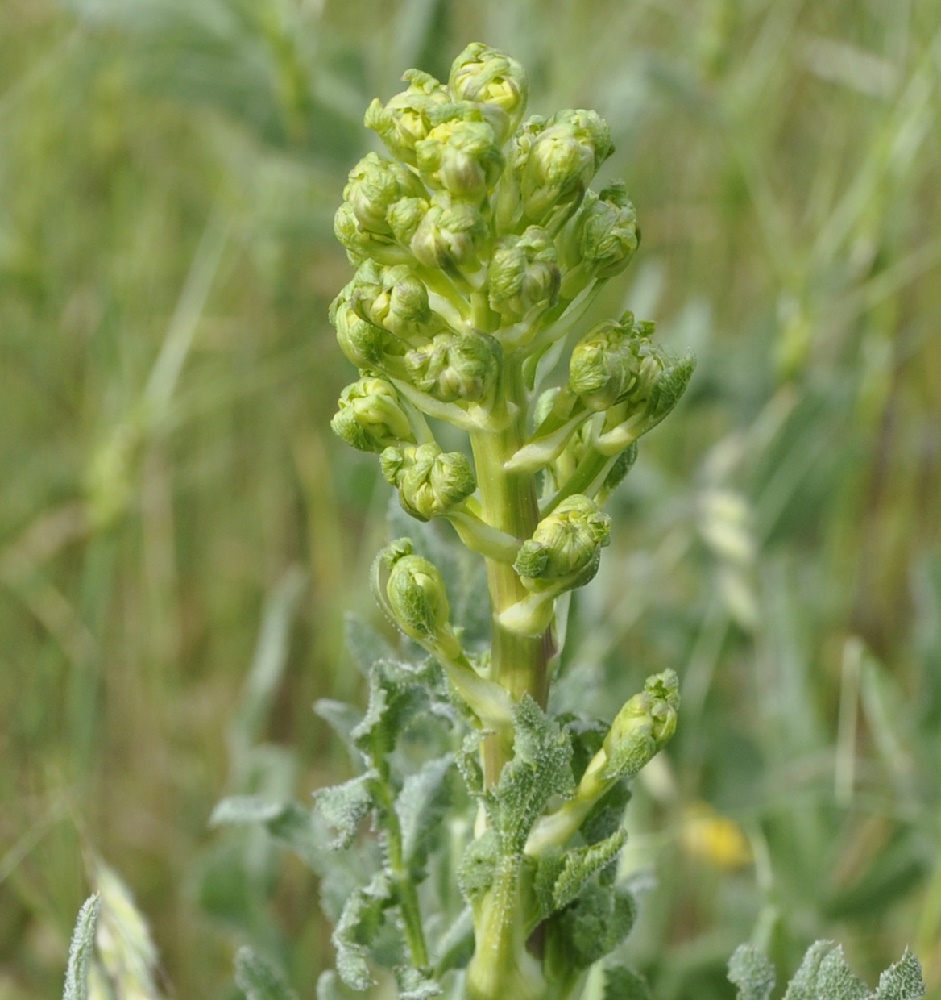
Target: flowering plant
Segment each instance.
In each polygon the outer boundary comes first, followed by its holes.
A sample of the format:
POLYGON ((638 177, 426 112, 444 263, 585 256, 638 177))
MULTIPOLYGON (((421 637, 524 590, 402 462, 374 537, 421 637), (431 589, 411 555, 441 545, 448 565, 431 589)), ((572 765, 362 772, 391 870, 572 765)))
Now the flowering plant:
MULTIPOLYGON (((397 536, 374 560, 372 580, 378 604, 407 641, 396 649, 362 623, 350 624, 350 648, 369 685, 366 711, 325 700, 316 709, 344 741, 360 771, 348 781, 316 792, 313 809, 234 798, 219 804, 216 821, 259 820, 322 875, 324 906, 335 927, 336 968, 321 975, 318 1000, 374 989, 414 1000, 444 995, 469 1000, 572 1000, 590 994, 608 1000, 650 996, 642 979, 616 956, 638 912, 632 884, 617 875, 630 782, 669 741, 677 724, 680 683, 671 669, 652 677, 608 722, 559 711, 551 700, 570 593, 593 579, 613 529, 604 504, 635 464, 638 440, 671 413, 690 381, 694 359, 670 354, 655 342, 653 325, 628 313, 585 328, 583 316, 601 288, 629 265, 641 239, 634 209, 621 183, 589 187, 613 149, 609 127, 594 111, 570 110, 526 118, 527 84, 521 65, 504 53, 475 42, 456 57, 447 84, 410 69, 403 93, 369 106, 364 123, 381 137, 388 155, 368 154, 350 173, 334 228, 356 271, 329 309, 341 350, 360 373, 341 396, 331 428, 352 447, 378 456, 382 475, 398 494, 397 536), (426 522, 448 522, 464 547, 457 552, 426 522)), ((818 941, 787 991, 787 997, 915 998, 924 992, 916 960, 907 954, 871 993, 849 974, 838 947, 818 941)), ((246 948, 237 961, 239 985, 250 998, 281 1000, 292 995, 267 962, 246 948)), ((775 982, 769 964, 755 948, 741 948, 729 966, 741 997, 767 999, 775 982)), ((80 920, 70 971, 73 995, 79 997, 94 906, 80 920)))

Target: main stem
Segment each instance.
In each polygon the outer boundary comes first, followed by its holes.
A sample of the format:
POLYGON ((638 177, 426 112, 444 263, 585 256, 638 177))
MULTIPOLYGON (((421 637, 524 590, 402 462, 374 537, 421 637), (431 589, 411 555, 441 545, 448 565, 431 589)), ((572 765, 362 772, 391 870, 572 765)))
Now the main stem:
MULTIPOLYGON (((512 356, 505 359, 503 378, 503 405, 510 417, 499 430, 482 430, 471 433, 471 445, 474 456, 482 519, 488 524, 522 541, 531 537, 538 522, 538 508, 534 477, 531 473, 512 473, 505 470, 504 465, 522 446, 526 429, 527 396, 519 360, 512 356)), ((548 666, 553 653, 552 628, 536 638, 517 635, 502 627, 499 620, 501 613, 527 596, 528 592, 511 565, 488 557, 486 561, 487 580, 492 613, 491 678, 509 692, 515 702, 528 693, 544 708, 548 693, 548 666)), ((492 736, 485 743, 483 750, 484 779, 487 788, 495 783, 512 750, 492 736)))

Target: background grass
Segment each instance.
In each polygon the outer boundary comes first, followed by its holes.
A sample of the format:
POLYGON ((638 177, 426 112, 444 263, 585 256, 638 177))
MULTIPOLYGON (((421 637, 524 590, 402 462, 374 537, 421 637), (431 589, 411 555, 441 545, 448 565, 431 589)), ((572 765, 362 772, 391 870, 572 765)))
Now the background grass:
POLYGON ((345 767, 310 707, 315 697, 357 695, 342 645, 343 610, 370 612, 365 569, 382 537, 386 496, 372 463, 334 441, 326 426, 349 370, 326 323, 326 306, 350 273, 330 224, 348 168, 371 146, 360 115, 372 96, 390 96, 407 65, 446 75, 451 58, 472 38, 507 48, 530 69, 533 112, 594 106, 611 122, 618 148, 603 176, 626 177, 645 235, 629 279, 610 289, 598 315, 629 307, 658 321, 665 342, 697 350, 701 364, 682 410, 650 438, 615 503, 616 533, 600 577, 576 608, 560 696, 606 712, 647 673, 673 665, 683 674, 685 698, 679 738, 634 802, 629 865, 657 872, 631 951, 664 997, 724 996, 723 966, 734 945, 756 933, 788 968, 814 936, 838 937, 867 976, 912 944, 941 996, 941 554, 941 208, 941 10, 929 0, 858 4, 843 0, 654 0, 642 3, 247 0, 7 0, 0 8, 0 459, 0 998, 57 997, 72 923, 97 856, 119 871, 153 925, 165 989, 182 998, 230 996, 231 953, 248 936, 280 955, 303 996, 330 957, 312 878, 250 835, 209 831, 212 803, 233 789, 305 795, 345 767))

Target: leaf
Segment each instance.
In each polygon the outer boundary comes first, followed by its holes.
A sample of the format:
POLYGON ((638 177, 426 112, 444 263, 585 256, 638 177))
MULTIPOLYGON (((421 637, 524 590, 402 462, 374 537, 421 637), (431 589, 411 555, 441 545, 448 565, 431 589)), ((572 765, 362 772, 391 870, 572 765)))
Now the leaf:
POLYGON ((563 867, 553 887, 553 909, 558 910, 564 908, 577 898, 592 878, 614 862, 626 839, 626 835, 623 830, 619 830, 607 839, 597 844, 566 851, 563 867))
POLYGON ((396 661, 382 660, 373 664, 369 676, 369 698, 366 714, 350 734, 355 746, 370 760, 377 763, 394 749, 399 738, 416 718, 451 718, 453 714, 446 703, 440 668, 432 659, 426 659, 420 666, 413 667, 396 661))
POLYGON ((346 1000, 340 991, 342 988, 335 971, 331 969, 323 971, 318 978, 317 987, 317 1000, 346 1000))
POLYGON ((225 798, 218 802, 209 818, 209 826, 253 824, 265 824, 280 814, 286 808, 283 803, 273 802, 261 795, 233 795, 225 798))
POLYGON ((429 977, 425 972, 409 966, 402 966, 395 969, 396 982, 399 993, 399 1000, 428 1000, 442 995, 442 990, 438 983, 429 977))
POLYGON ((737 1000, 769 1000, 775 983, 775 974, 774 969, 767 957, 752 945, 740 945, 733 954, 728 965, 728 978, 738 989, 737 1000))
POLYGON ((353 614, 348 613, 344 620, 345 643, 354 663, 364 676, 368 675, 374 663, 380 660, 394 660, 396 654, 392 646, 375 630, 353 614))
POLYGON ((645 979, 633 970, 623 966, 615 966, 606 969, 604 975, 604 989, 603 1000, 652 1000, 651 991, 645 979))
POLYGON ((440 976, 451 969, 463 967, 470 959, 474 950, 474 934, 473 915, 470 907, 465 907, 452 923, 437 939, 437 945, 435 965, 436 973, 440 976))
POLYGON ((920 1000, 926 993, 921 967, 916 957, 907 948, 902 958, 882 974, 877 988, 871 1000, 920 1000))
POLYGON ((476 799, 481 799, 484 793, 483 784, 483 773, 479 753, 481 741, 485 734, 478 730, 473 730, 465 735, 461 747, 455 755, 455 761, 460 774, 469 794, 476 799))
POLYGON ((377 937, 383 923, 385 910, 391 901, 390 889, 387 877, 381 872, 375 875, 369 885, 358 889, 349 896, 331 937, 336 953, 337 972, 345 984, 356 990, 365 990, 376 983, 370 972, 368 961, 373 943, 377 937))
POLYGON ((425 877, 425 868, 428 856, 440 831, 441 822, 451 801, 449 777, 455 761, 451 754, 428 761, 419 771, 407 777, 396 802, 396 810, 401 828, 403 860, 413 882, 421 882, 425 877))
POLYGON ((532 826, 542 813, 549 799, 556 795, 571 797, 574 787, 571 767, 572 751, 570 739, 527 693, 514 708, 514 722, 515 738, 513 759, 505 765, 496 786, 485 794, 483 799, 489 817, 500 838, 501 853, 508 855, 521 854, 532 826))
POLYGON ((850 971, 845 961, 842 948, 832 941, 816 941, 808 950, 800 966, 785 993, 785 1000, 860 1000, 868 994, 868 990, 850 971))
MULTIPOLYGON (((784 995, 784 1000, 921 1000, 926 991, 920 966, 914 955, 907 949, 901 959, 882 974, 877 990, 871 992, 848 968, 841 946, 832 941, 820 940, 810 946, 784 995)), ((773 989, 774 973, 769 961, 753 946, 739 946, 729 963, 729 978, 739 989, 738 1000, 767 1000, 773 989)))
POLYGON ((374 806, 373 784, 379 777, 375 770, 371 770, 342 784, 321 789, 314 793, 315 808, 330 827, 336 832, 336 837, 326 845, 331 850, 341 849, 349 846, 355 835, 360 822, 374 806))
POLYGON ((587 968, 614 950, 630 933, 636 918, 636 903, 630 890, 623 885, 603 886, 594 881, 588 885, 578 899, 550 921, 553 953, 562 956, 561 960, 576 968, 587 968))
POLYGON ((483 834, 469 842, 463 853, 457 875, 459 888, 465 899, 472 905, 483 897, 491 887, 495 877, 497 860, 499 856, 499 839, 493 828, 488 828, 483 834))
POLYGON ((453 535, 440 524, 417 522, 404 511, 394 495, 390 501, 388 521, 391 538, 407 536, 412 539, 415 552, 433 563, 442 576, 448 596, 452 622, 462 630, 462 639, 466 648, 486 642, 489 637, 491 616, 483 561, 453 542, 453 535))
POLYGON ((356 708, 348 703, 332 699, 320 699, 314 703, 314 713, 326 722, 343 743, 350 754, 353 761, 358 762, 360 758, 359 752, 352 738, 352 732, 362 720, 361 712, 356 708))
POLYGON ((296 995, 287 985, 273 967, 248 947, 242 947, 237 953, 235 961, 235 972, 236 984, 249 1000, 297 1000, 296 995))
POLYGON ((64 986, 63 1000, 88 1000, 88 978, 90 965, 94 952, 97 923, 100 910, 100 896, 96 893, 87 899, 79 911, 71 940, 64 986))

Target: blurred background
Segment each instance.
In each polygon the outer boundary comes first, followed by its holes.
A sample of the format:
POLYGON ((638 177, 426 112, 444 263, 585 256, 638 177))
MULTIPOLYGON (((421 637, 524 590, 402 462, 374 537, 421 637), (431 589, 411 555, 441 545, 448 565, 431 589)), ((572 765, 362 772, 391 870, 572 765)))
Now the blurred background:
POLYGON ((814 937, 837 937, 859 973, 870 978, 911 944, 941 996, 941 342, 941 8, 931 0, 649 0, 638 2, 389 0, 5 0, 0 6, 0 942, 0 999, 58 997, 72 923, 102 861, 122 877, 153 929, 161 993, 182 998, 232 997, 232 952, 246 939, 277 955, 303 997, 332 958, 312 875, 249 830, 211 830, 213 803, 235 790, 306 799, 316 786, 347 776, 347 763, 310 707, 316 697, 358 698, 359 681, 343 650, 343 611, 373 615, 366 570, 383 537, 388 491, 373 461, 336 441, 327 428, 341 387, 353 378, 326 320, 326 308, 351 271, 331 232, 347 171, 375 143, 360 123, 368 100, 397 93, 402 70, 415 65, 446 79, 451 59, 472 39, 507 49, 530 71, 532 113, 589 106, 609 119, 618 146, 601 179, 626 178, 645 237, 630 272, 607 291, 596 319, 627 308, 656 321, 664 343, 697 351, 700 367, 679 412, 642 443, 639 463, 612 503, 616 531, 599 577, 575 609, 560 695, 607 716, 653 670, 678 669, 685 694, 679 735, 632 805, 630 867, 654 873, 630 952, 662 998, 731 996, 724 965, 736 944, 757 935, 789 972, 814 937))

